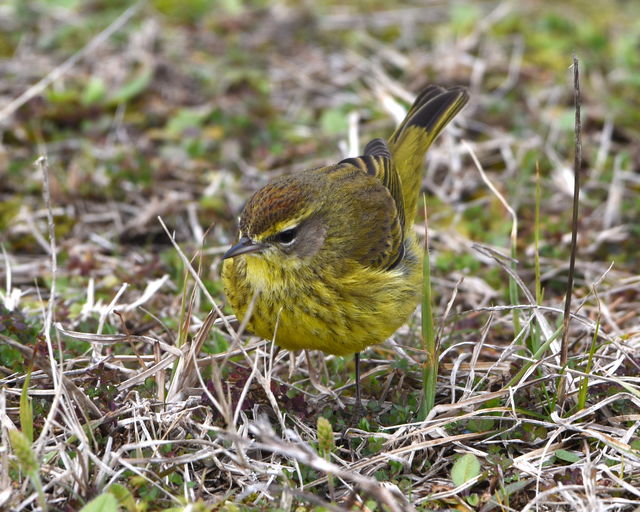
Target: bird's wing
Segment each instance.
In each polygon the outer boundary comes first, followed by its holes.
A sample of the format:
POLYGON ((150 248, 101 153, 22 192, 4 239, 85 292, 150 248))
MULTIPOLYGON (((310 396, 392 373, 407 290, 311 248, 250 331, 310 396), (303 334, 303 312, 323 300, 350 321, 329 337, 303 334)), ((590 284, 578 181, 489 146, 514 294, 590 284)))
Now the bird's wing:
POLYGON ((363 194, 360 204, 363 215, 369 222, 370 235, 359 241, 358 254, 357 259, 362 263, 373 268, 392 269, 401 261, 404 254, 404 242, 405 220, 402 187, 399 176, 393 164, 390 153, 385 142, 381 139, 375 139, 366 146, 364 155, 343 160, 337 165, 353 167, 364 173, 377 179, 384 187, 375 187, 376 191, 369 189, 359 191, 363 194), (375 206, 378 202, 373 198, 378 193, 378 201, 384 201, 383 195, 394 202, 389 204, 389 208, 381 209, 375 206))
POLYGON ((404 234, 405 224, 405 212, 402 188, 402 183, 395 167, 389 150, 387 144, 383 139, 377 138, 369 142, 364 149, 364 155, 358 157, 345 159, 340 162, 341 164, 346 163, 352 164, 368 174, 374 176, 381 181, 384 186, 388 189, 395 203, 397 211, 398 218, 402 233, 404 234))

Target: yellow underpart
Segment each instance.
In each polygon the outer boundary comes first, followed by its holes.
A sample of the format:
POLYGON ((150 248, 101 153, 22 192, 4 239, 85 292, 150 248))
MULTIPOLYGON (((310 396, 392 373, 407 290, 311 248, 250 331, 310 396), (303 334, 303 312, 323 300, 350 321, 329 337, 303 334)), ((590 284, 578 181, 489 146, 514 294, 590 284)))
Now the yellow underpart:
POLYGON ((222 276, 229 301, 240 320, 244 319, 251 302, 245 298, 256 296, 252 315, 247 325, 251 332, 266 339, 273 339, 277 345, 290 350, 303 349, 320 350, 326 353, 341 355, 356 353, 373 344, 382 342, 404 323, 418 303, 421 287, 421 252, 414 238, 407 242, 406 265, 402 265, 396 270, 374 270, 355 264, 349 273, 339 276, 333 275, 330 268, 321 276, 316 275, 308 266, 290 267, 281 272, 282 260, 275 260, 276 254, 245 255, 224 261, 222 276))

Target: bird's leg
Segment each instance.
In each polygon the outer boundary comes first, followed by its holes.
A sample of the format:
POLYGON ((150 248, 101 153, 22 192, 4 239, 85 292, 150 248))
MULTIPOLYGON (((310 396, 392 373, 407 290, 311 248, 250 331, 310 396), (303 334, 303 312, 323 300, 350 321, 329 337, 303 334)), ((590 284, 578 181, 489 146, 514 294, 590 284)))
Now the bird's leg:
POLYGON ((363 409, 361 400, 360 387, 360 352, 355 353, 354 359, 355 363, 355 374, 356 396, 356 409, 359 415, 362 415, 363 409))

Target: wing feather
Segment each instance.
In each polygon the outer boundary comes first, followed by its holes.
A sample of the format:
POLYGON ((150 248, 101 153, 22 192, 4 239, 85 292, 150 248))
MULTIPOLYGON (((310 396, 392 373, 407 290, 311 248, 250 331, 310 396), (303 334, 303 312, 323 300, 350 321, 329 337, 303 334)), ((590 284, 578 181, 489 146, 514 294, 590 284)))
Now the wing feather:
MULTIPOLYGON (((381 139, 374 139, 367 144, 363 155, 343 160, 337 165, 352 167, 377 179, 385 188, 393 201, 392 218, 378 218, 377 222, 381 224, 387 224, 385 239, 380 241, 378 248, 372 246, 366 258, 366 265, 377 268, 392 269, 401 261, 404 253, 405 219, 402 185, 400 178, 393 164, 390 151, 385 141, 381 139)), ((375 212, 379 215, 388 215, 388 212, 375 212)), ((368 197, 362 197, 362 203, 367 202, 368 197)))

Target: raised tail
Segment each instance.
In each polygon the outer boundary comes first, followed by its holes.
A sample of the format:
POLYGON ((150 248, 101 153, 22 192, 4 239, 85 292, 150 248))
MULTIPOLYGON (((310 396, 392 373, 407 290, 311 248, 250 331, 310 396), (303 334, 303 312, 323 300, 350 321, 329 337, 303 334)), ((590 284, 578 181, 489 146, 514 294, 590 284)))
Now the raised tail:
POLYGON ((439 86, 431 85, 422 90, 413 104, 404 120, 389 139, 388 144, 393 157, 394 164, 401 179, 404 203, 405 215, 410 227, 415 216, 418 198, 422 179, 424 155, 434 140, 444 128, 466 104, 469 98, 467 91, 461 87, 454 87, 447 89, 439 86))

